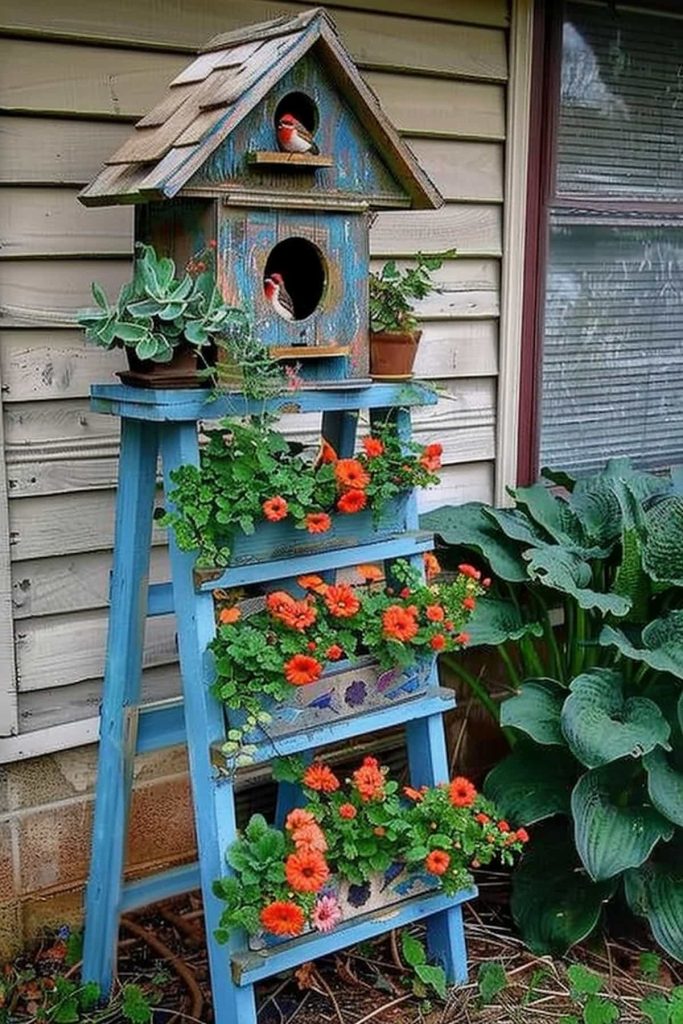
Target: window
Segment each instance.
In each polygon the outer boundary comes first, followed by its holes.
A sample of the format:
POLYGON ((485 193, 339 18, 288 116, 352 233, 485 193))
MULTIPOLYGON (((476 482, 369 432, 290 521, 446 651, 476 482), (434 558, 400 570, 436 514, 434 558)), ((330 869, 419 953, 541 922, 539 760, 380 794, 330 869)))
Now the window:
MULTIPOLYGON (((545 464, 585 473, 602 466, 610 457, 629 455, 639 466, 657 469, 683 460, 683 17, 602 3, 568 2, 555 37, 562 50, 554 85, 555 109, 545 113, 546 168, 542 177, 540 266, 543 280, 536 296, 538 331, 535 448, 526 476, 532 476, 545 464)), ((546 37, 546 66, 552 70, 551 48, 546 37)))

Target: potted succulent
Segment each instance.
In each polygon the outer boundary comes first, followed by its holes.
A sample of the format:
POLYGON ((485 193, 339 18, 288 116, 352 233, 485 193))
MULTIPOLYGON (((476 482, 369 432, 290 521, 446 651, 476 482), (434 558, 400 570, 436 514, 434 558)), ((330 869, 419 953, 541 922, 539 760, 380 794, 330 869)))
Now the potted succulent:
POLYGON ((100 285, 92 283, 92 293, 98 308, 80 312, 78 321, 85 329, 87 340, 107 349, 122 347, 126 349, 130 370, 120 375, 124 382, 138 386, 172 388, 206 386, 217 381, 219 385, 240 387, 246 392, 255 390, 259 395, 276 381, 278 387, 284 378, 281 368, 273 363, 266 349, 253 338, 249 319, 244 310, 226 304, 205 261, 193 259, 181 276, 177 276, 175 263, 171 258, 159 256, 153 246, 137 243, 133 279, 122 287, 116 303, 111 304, 100 285))
POLYGON ((454 249, 443 253, 428 255, 418 252, 413 266, 401 271, 393 260, 386 263, 379 272, 370 274, 369 286, 370 336, 370 373, 373 378, 384 380, 409 379, 412 375, 413 366, 422 331, 417 329, 417 321, 414 315, 414 303, 439 290, 431 278, 431 274, 442 266, 443 261, 456 255, 454 249))

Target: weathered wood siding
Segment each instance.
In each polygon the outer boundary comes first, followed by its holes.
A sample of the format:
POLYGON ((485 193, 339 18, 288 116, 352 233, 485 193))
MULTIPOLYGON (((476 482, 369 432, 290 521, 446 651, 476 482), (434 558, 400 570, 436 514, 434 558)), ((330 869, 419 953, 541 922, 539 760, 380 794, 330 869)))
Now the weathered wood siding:
MULTIPOLYGON (((40 731, 41 740, 23 743, 22 750, 48 749, 92 737, 102 670, 118 443, 116 422, 88 411, 89 383, 108 379, 122 364, 121 356, 87 349, 73 323, 74 310, 87 303, 93 277, 113 292, 129 275, 133 216, 129 208, 84 210, 75 196, 185 64, 191 51, 215 33, 309 6, 260 0, 155 0, 147 4, 126 0, 112 5, 104 0, 12 0, 3 7, 0 47, 0 369, 9 520, 19 731, 40 731), (82 718, 82 731, 67 724, 82 718)), ((492 498, 496 427, 499 311, 504 179, 508 0, 337 0, 329 6, 345 41, 387 110, 447 200, 445 209, 432 213, 380 214, 370 237, 373 258, 411 255, 415 250, 457 247, 461 257, 439 273, 444 291, 423 304, 424 334, 417 373, 438 382, 444 395, 435 411, 418 418, 418 438, 444 443, 446 466, 441 487, 427 496, 427 503, 492 498)), ((161 617, 148 628, 145 681, 150 697, 166 696, 178 687, 173 620, 161 617)), ((153 578, 161 579, 167 568, 160 534, 153 555, 153 578)), ((0 690, 0 733, 9 731, 11 699, 0 690)))

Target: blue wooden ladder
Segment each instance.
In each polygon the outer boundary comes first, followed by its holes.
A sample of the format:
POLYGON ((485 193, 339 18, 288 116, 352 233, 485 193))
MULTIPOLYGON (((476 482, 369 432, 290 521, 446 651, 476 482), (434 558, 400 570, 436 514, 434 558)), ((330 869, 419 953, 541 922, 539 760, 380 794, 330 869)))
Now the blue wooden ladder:
MULTIPOLYGON (((401 558, 418 559, 433 546, 431 536, 418 531, 416 497, 410 498, 403 532, 382 540, 287 559, 234 566, 209 582, 197 583, 193 569, 194 555, 181 552, 169 537, 172 582, 149 585, 148 574, 159 455, 166 492, 175 467, 199 462, 197 422, 223 417, 285 411, 322 412, 322 433, 342 455, 353 453, 358 409, 368 409, 372 420, 384 418, 391 409, 402 437, 410 437, 410 406, 435 403, 434 392, 413 383, 348 386, 297 393, 295 397, 254 402, 234 394, 210 401, 203 391, 155 391, 108 384, 92 388, 93 409, 121 417, 121 449, 110 604, 91 868, 87 891, 83 977, 109 993, 113 981, 120 914, 137 907, 202 887, 216 1024, 256 1024, 255 983, 276 973, 417 920, 426 918, 429 950, 455 983, 466 979, 466 957, 461 904, 475 894, 473 888, 450 898, 439 892, 417 896, 342 924, 330 934, 310 934, 257 953, 248 949, 243 936, 235 936, 229 946, 217 944, 213 936, 224 905, 213 895, 212 882, 230 872, 224 855, 237 834, 233 775, 219 772, 225 732, 224 712, 209 690, 214 677, 205 651, 216 630, 212 590, 292 578, 304 573, 328 573, 355 564, 401 558), (198 862, 134 882, 124 883, 125 851, 134 755, 183 742, 187 743, 198 846, 198 862), (139 707, 145 618, 171 613, 176 615, 183 699, 149 708, 139 707)), ((435 668, 427 691, 399 703, 278 737, 278 755, 305 751, 404 724, 412 786, 448 781, 448 769, 442 715, 455 704, 452 693, 439 688, 435 668)), ((265 736, 253 760, 264 763, 275 754, 265 736)), ((291 794, 282 793, 281 810, 291 794)))

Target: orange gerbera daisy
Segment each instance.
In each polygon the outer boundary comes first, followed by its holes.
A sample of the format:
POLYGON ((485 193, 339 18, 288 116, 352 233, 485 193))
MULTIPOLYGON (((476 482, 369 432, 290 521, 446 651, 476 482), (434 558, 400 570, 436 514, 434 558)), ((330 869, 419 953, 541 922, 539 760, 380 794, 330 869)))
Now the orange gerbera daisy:
POLYGON ((319 761, 313 761, 306 769, 302 778, 303 785, 308 788, 317 791, 330 793, 339 789, 340 784, 338 778, 327 765, 319 761))
POLYGON ((350 489, 342 494, 337 503, 337 510, 343 514, 355 514, 363 510, 367 503, 367 496, 364 490, 357 489, 350 489))
POLYGON ((318 593, 324 593, 327 588, 327 585, 319 575, 311 574, 309 575, 304 575, 297 578, 297 583, 302 589, 309 590, 318 593))
POLYGON ((296 603, 294 598, 288 593, 284 591, 274 591, 267 595, 266 600, 266 605, 267 609, 273 616, 278 617, 286 610, 296 603))
POLYGON ((238 607, 222 608, 219 614, 219 620, 221 624, 232 624, 238 621, 241 617, 241 611, 238 607))
POLYGON ((459 632, 454 638, 455 642, 463 645, 463 646, 468 644, 470 640, 470 634, 466 632, 459 632))
POLYGON ((296 831, 308 825, 316 824, 316 819, 312 813, 302 808, 294 808, 287 816, 285 823, 286 830, 292 832, 296 831))
POLYGON ((319 512, 309 513, 305 516, 305 525, 308 532, 314 534, 327 532, 331 528, 332 522, 330 517, 327 513, 319 512))
POLYGON ((318 892, 323 886, 329 877, 329 868, 321 852, 313 850, 302 850, 289 855, 285 863, 285 876, 289 884, 296 892, 318 892))
POLYGON ((436 443, 426 446, 419 460, 421 466, 431 473, 441 468, 441 458, 443 449, 441 444, 436 443))
POLYGON ((462 603, 462 607, 467 610, 472 611, 476 608, 476 600, 473 596, 468 596, 463 599, 462 603))
POLYGON ((302 632, 316 621, 317 615, 317 609, 306 601, 293 601, 292 604, 284 608, 279 612, 274 612, 273 615, 289 627, 300 632, 302 632))
POLYGON ((324 601, 331 614, 339 618, 349 618, 355 615, 358 611, 360 607, 360 602, 350 585, 341 583, 343 584, 333 585, 328 587, 324 595, 324 601))
POLYGON ((487 814, 483 813, 479 813, 474 816, 474 820, 478 822, 478 823, 482 825, 486 825, 491 822, 491 818, 487 814))
POLYGON ((425 570, 428 581, 441 573, 441 567, 435 555, 431 552, 425 552, 424 557, 425 570))
POLYGON ((448 853, 442 850, 437 849, 430 852, 425 860, 425 868, 430 873, 439 876, 444 874, 448 869, 451 859, 448 853))
POLYGON ((431 649, 438 652, 444 649, 446 645, 446 637, 441 633, 434 635, 430 640, 430 645, 431 649))
POLYGON ((425 611, 427 619, 434 622, 443 621, 445 617, 445 613, 444 609, 441 605, 435 604, 426 606, 425 611))
POLYGON ((405 786, 403 790, 404 794, 410 799, 416 802, 419 802, 423 800, 423 795, 420 791, 413 788, 409 786, 405 786))
POLYGON ((323 854, 327 849, 327 843, 323 832, 317 823, 313 823, 302 826, 292 832, 292 838, 297 852, 308 851, 316 851, 323 854))
POLYGON ((409 641, 418 633, 418 625, 413 612, 399 605, 390 605, 382 615, 383 628, 385 636, 404 642, 409 641))
POLYGON ((370 481, 368 474, 361 463, 356 459, 340 459, 335 465, 335 476, 339 489, 343 491, 354 490, 364 490, 370 481))
POLYGON ((380 768, 376 759, 371 757, 366 757, 360 768, 355 771, 352 776, 353 782, 363 802, 384 797, 384 785, 385 781, 384 774, 380 768))
POLYGON ((474 785, 467 779, 463 777, 456 777, 450 784, 449 789, 450 803, 456 807, 467 807, 473 804, 477 796, 477 791, 474 785))
POLYGON ((284 666, 285 676, 288 682, 294 685, 298 686, 311 684, 319 679, 322 673, 322 665, 317 659, 309 655, 297 654, 292 657, 284 666))
POLYGON ((351 804, 347 802, 340 805, 339 808, 339 814, 341 818, 348 820, 354 819, 357 815, 357 809, 351 804))
POLYGON ((267 520, 275 522, 286 518, 288 511, 288 505, 285 499, 280 496, 276 496, 263 502, 262 506, 263 514, 267 520))
POLYGON ((368 458, 374 458, 382 455, 384 451, 384 446, 381 440, 374 437, 370 436, 363 439, 362 444, 364 450, 368 458))
POLYGON ((367 582, 377 582, 383 578, 383 571, 376 566, 371 564, 363 564, 356 567, 356 570, 361 577, 363 579, 367 582))
POLYGON ((332 644, 326 651, 326 658, 331 661, 337 661, 341 659, 343 655, 343 650, 340 646, 336 644, 332 644))
POLYGON ((333 446, 324 438, 322 438, 320 444, 320 449, 318 459, 319 464, 335 464, 338 460, 338 456, 333 446))
POLYGON ((295 936, 301 934, 305 921, 304 914, 301 908, 295 903, 284 901, 275 901, 262 909, 259 916, 260 922, 265 931, 275 935, 286 935, 295 936))
POLYGON ((458 570, 461 574, 466 576, 474 580, 478 581, 481 577, 481 572, 471 565, 466 563, 458 565, 458 570))

